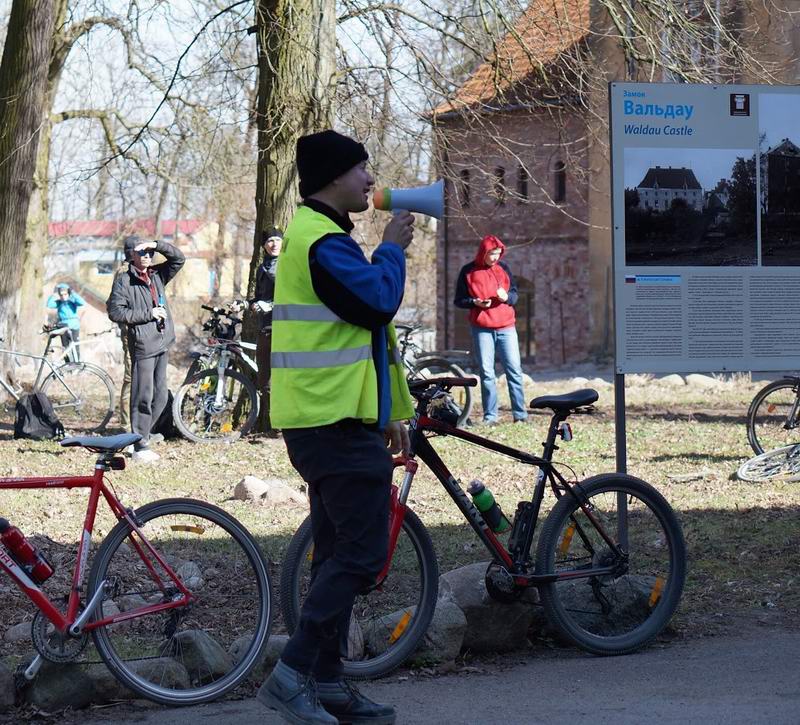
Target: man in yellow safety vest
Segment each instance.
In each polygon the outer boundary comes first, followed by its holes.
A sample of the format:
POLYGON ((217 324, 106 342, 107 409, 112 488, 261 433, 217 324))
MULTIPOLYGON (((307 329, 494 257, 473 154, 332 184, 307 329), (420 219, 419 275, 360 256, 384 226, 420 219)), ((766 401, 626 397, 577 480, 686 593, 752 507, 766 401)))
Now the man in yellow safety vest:
POLYGON ((402 301, 405 279, 405 250, 413 238, 413 217, 407 211, 393 216, 384 231, 383 240, 369 260, 350 235, 353 226, 348 213, 366 211, 373 180, 367 168, 368 153, 361 143, 330 130, 300 137, 296 148, 302 203, 286 229, 276 277, 272 337, 271 424, 282 432, 292 464, 308 484, 314 545, 311 588, 302 607, 299 623, 272 673, 259 690, 258 699, 294 723, 336 723, 340 721, 388 725, 395 722, 395 708, 372 702, 343 680, 341 656, 346 650, 351 611, 356 594, 374 583, 386 560, 392 463, 391 454, 408 449, 409 440, 404 421, 414 413, 391 322, 402 301))

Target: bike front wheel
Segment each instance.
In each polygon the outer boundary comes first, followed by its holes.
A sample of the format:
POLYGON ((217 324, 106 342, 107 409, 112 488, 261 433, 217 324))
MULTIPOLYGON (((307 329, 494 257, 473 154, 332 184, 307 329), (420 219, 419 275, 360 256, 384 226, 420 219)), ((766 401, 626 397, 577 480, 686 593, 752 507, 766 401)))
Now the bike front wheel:
POLYGON ((797 429, 800 424, 800 378, 785 378, 769 384, 760 390, 753 399, 747 413, 747 428, 748 442, 756 455, 799 442, 797 429))
POLYGON ((271 591, 267 565, 257 542, 235 518, 211 504, 187 499, 169 499, 148 504, 135 512, 136 531, 126 520, 120 521, 103 541, 97 553, 89 579, 89 597, 105 580, 107 595, 92 620, 99 621, 120 612, 131 618, 91 629, 97 651, 113 674, 131 690, 149 699, 167 705, 192 705, 214 700, 241 683, 256 664, 269 635, 271 620, 271 591), (190 591, 194 601, 181 607, 148 612, 148 608, 182 598, 176 579, 190 591))
POLYGON ((57 368, 44 379, 41 389, 50 400, 57 416, 66 430, 92 432, 101 430, 106 427, 114 412, 114 383, 102 369, 88 363, 68 363, 57 368))
POLYGON ((539 586, 542 603, 552 625, 570 641, 586 651, 600 655, 613 655, 633 652, 655 639, 671 619, 680 600, 686 573, 686 551, 680 524, 668 503, 653 487, 638 479, 620 474, 591 477, 563 494, 545 521, 536 553, 536 574, 555 575, 559 579, 539 586), (591 569, 606 570, 601 574, 589 577, 583 573, 591 569))
POLYGON ((217 369, 210 370, 206 369, 196 373, 180 387, 173 400, 173 416, 176 426, 184 437, 195 442, 231 442, 248 433, 255 425, 258 415, 258 393, 252 382, 238 371, 227 369, 221 380, 217 369))
MULTIPOLYGON (((351 616, 347 656, 343 661, 345 677, 352 679, 372 679, 384 676, 403 664, 416 649, 426 632, 434 613, 438 590, 438 565, 430 537, 423 524, 413 512, 407 509, 388 573, 384 580, 368 592, 356 597, 351 616)), ((293 632, 299 622, 301 606, 310 587, 313 556, 311 517, 307 517, 292 539, 281 569, 280 592, 282 613, 289 633, 293 632)))
POLYGON ((759 482, 775 479, 791 482, 800 481, 800 445, 795 444, 768 451, 752 458, 740 466, 737 472, 737 478, 742 481, 759 482))
MULTIPOLYGON (((431 357, 417 360, 408 379, 426 379, 444 376, 462 378, 470 377, 461 367, 443 358, 431 357)), ((459 411, 457 426, 464 427, 472 409, 473 401, 472 388, 459 386, 452 389, 449 394, 459 411)))

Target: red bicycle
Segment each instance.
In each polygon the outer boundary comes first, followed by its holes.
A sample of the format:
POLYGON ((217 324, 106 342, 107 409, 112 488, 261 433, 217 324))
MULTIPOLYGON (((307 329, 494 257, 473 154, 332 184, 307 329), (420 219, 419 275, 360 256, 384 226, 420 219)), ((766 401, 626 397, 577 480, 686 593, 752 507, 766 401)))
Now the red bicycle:
POLYGON ((77 661, 86 648, 90 634, 97 652, 117 679, 137 694, 166 705, 192 705, 216 699, 243 681, 255 665, 269 635, 271 623, 271 592, 268 568, 260 548, 250 533, 231 515, 209 503, 188 499, 163 499, 133 510, 125 507, 115 493, 108 474, 126 467, 120 451, 141 439, 137 434, 127 434, 105 437, 74 437, 61 440, 61 446, 81 446, 98 454, 93 475, 0 478, 0 490, 88 488, 88 504, 64 610, 42 589, 54 567, 24 536, 18 528, 0 518, 0 570, 8 574, 37 608, 30 631, 37 656, 22 672, 24 680, 33 680, 44 661, 60 663, 77 661), (101 496, 119 521, 95 550, 88 583, 84 582, 96 514, 101 496))
MULTIPOLYGON (((458 428, 458 409, 453 407, 448 392, 455 387, 475 385, 474 379, 438 378, 408 382, 418 407, 411 423, 411 450, 408 458, 395 460, 403 472, 402 483, 392 490, 389 539, 389 559, 372 589, 356 599, 350 626, 361 632, 344 663, 347 676, 364 679, 383 676, 403 663, 416 650, 434 615, 438 589, 438 565, 431 538, 421 520, 406 504, 418 466, 417 457, 427 464, 492 557, 484 579, 489 596, 501 602, 517 601, 528 588, 536 588, 552 626, 571 642, 589 652, 601 655, 630 653, 652 641, 669 622, 680 600, 686 572, 686 552, 680 524, 669 504, 652 486, 632 476, 616 473, 597 475, 581 482, 567 480, 552 461, 557 439, 572 440, 569 415, 586 411, 598 398, 597 391, 586 389, 563 395, 542 396, 531 401, 530 408, 552 410, 543 456, 537 456, 458 428), (495 506, 480 513, 429 441, 434 436, 452 436, 536 468, 532 499, 518 503, 512 527, 495 506), (536 526, 547 483, 557 500, 541 528, 533 557, 536 526), (508 526, 511 532, 505 545, 497 534, 508 526)), ((299 527, 288 548, 281 575, 281 607, 290 632, 298 622, 301 602, 313 578, 314 562, 310 517, 299 527)))

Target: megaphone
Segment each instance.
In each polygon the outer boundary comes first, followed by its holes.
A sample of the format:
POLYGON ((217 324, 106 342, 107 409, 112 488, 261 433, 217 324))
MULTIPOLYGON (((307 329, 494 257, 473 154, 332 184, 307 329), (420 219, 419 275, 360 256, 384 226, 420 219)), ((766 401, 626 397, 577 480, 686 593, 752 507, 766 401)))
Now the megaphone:
POLYGON ((373 204, 376 209, 389 211, 404 210, 421 213, 440 219, 443 215, 444 205, 444 180, 440 180, 430 185, 406 189, 396 189, 384 188, 375 191, 373 195, 373 204))

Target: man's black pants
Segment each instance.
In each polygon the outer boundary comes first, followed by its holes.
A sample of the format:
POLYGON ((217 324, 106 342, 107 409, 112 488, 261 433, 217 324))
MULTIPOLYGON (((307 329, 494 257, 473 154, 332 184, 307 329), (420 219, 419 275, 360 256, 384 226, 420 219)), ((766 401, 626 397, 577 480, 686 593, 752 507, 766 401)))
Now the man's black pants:
POLYGON ((158 420, 168 401, 167 372, 168 352, 165 351, 155 356, 141 359, 132 358, 130 416, 132 432, 140 434, 143 439, 134 446, 138 449, 147 445, 153 425, 158 420))
POLYGON ((389 501, 393 466, 383 433, 368 429, 358 421, 347 420, 330 426, 283 431, 291 463, 308 483, 314 543, 311 587, 302 609, 298 626, 280 657, 285 664, 322 682, 336 681, 342 677, 341 658, 346 652, 350 618, 355 596, 374 583, 387 557, 389 501))

